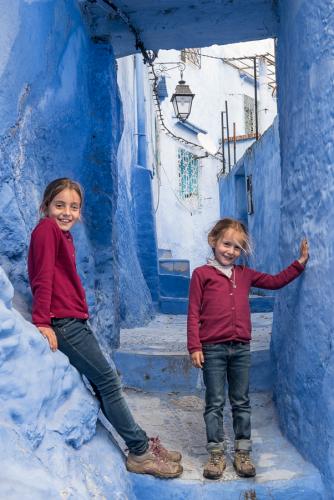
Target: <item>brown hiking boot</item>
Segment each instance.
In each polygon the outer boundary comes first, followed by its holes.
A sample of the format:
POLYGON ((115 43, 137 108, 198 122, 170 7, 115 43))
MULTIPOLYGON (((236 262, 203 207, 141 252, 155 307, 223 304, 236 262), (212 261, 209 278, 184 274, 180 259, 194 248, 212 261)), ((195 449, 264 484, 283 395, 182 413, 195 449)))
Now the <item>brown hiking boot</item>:
POLYGON ((126 461, 126 467, 128 471, 140 474, 149 474, 156 477, 163 478, 174 478, 178 477, 183 473, 183 469, 180 463, 178 463, 166 460, 162 455, 159 449, 150 442, 149 447, 145 453, 141 455, 137 455, 130 453, 129 454, 126 461))
POLYGON ((236 472, 240 477, 254 477, 256 474, 256 469, 253 463, 252 462, 249 451, 241 450, 239 450, 235 452, 235 456, 233 464, 236 472))
POLYGON ((203 477, 210 479, 218 479, 222 477, 224 469, 226 468, 226 463, 223 451, 221 450, 212 450, 208 461, 205 465, 203 471, 203 477))
POLYGON ((153 437, 149 438, 149 439, 152 449, 156 450, 162 458, 168 461, 175 462, 179 462, 182 460, 182 456, 180 452, 176 451, 172 451, 167 449, 162 445, 158 436, 157 437, 153 437))

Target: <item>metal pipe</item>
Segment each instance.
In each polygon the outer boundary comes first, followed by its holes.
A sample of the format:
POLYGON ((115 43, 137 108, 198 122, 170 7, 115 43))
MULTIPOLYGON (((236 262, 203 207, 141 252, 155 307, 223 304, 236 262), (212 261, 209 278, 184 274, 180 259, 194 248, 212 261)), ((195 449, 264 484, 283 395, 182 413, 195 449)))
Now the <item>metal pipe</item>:
POLYGON ((222 149, 222 156, 223 170, 223 174, 225 174, 225 170, 226 164, 224 146, 225 148, 224 131, 224 113, 222 110, 221 115, 221 131, 222 149))
POLYGON ((234 159, 234 166, 236 163, 236 124, 237 123, 233 122, 233 143, 234 159))
POLYGON ((229 131, 228 111, 228 105, 227 101, 225 101, 225 105, 226 121, 227 138, 228 152, 228 159, 229 173, 231 169, 231 161, 230 148, 229 131))
POLYGON ((253 59, 254 65, 254 90, 255 110, 255 127, 256 139, 257 141, 259 137, 258 122, 258 107, 257 88, 257 79, 256 60, 256 55, 253 59))
POLYGON ((142 56, 139 54, 135 54, 135 67, 136 89, 137 120, 137 164, 147 169, 147 149, 146 126, 146 111, 145 107, 144 86, 144 75, 143 70, 144 66, 142 60, 142 56))

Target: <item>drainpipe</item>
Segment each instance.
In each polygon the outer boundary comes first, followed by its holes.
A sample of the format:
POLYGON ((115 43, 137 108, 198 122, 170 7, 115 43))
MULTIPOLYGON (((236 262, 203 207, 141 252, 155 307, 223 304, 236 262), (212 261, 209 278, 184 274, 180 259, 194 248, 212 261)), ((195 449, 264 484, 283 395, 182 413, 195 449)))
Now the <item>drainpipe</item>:
POLYGON ((260 139, 259 138, 258 116, 258 105, 257 86, 257 60, 256 55, 253 59, 254 69, 254 91, 255 111, 255 128, 256 140, 260 139))
POLYGON ((137 124, 137 164, 133 167, 132 184, 132 193, 136 227, 137 253, 144 278, 150 291, 153 303, 158 306, 159 297, 158 255, 154 207, 152 189, 152 174, 148 167, 146 124, 146 112, 144 86, 144 76, 142 56, 137 54, 135 60, 136 96, 137 124))
POLYGON ((267 78, 267 68, 266 59, 260 56, 259 61, 259 103, 260 107, 259 112, 259 130, 262 135, 271 124, 269 109, 267 78))
POLYGON ((144 81, 142 56, 136 53, 135 58, 135 67, 136 89, 137 113, 137 164, 147 169, 147 155, 146 126, 146 113, 145 104, 144 81))

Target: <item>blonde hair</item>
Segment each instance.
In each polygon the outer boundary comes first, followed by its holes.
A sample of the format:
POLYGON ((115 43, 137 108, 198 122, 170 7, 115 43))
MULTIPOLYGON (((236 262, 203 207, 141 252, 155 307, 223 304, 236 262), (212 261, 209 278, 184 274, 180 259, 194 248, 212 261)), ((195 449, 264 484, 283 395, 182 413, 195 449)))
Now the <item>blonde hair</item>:
POLYGON ((248 231, 245 225, 241 222, 237 220, 229 218, 225 218, 218 221, 210 231, 208 235, 208 241, 209 245, 213 248, 217 241, 222 237, 227 230, 232 229, 240 233, 242 237, 242 250, 246 256, 252 255, 252 247, 248 231))
POLYGON ((53 199, 62 191, 65 189, 72 189, 79 195, 80 199, 80 207, 82 207, 84 199, 84 194, 83 189, 79 183, 68 178, 59 178, 49 183, 45 189, 42 202, 39 208, 40 212, 43 217, 47 215, 48 208, 53 199))

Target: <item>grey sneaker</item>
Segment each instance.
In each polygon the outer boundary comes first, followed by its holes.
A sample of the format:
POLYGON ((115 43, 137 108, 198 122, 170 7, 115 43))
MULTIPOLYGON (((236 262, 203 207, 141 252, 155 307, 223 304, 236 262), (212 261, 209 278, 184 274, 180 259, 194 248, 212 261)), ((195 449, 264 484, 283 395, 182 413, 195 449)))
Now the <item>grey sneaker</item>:
POLYGON ((164 459, 168 461, 175 462, 179 462, 182 460, 182 456, 180 452, 166 449, 161 443, 159 437, 157 436, 158 437, 153 437, 149 438, 149 439, 152 449, 156 450, 159 455, 160 456, 164 459))
POLYGON ((129 454, 126 461, 126 467, 128 471, 140 474, 147 474, 161 478, 175 478, 180 476, 183 472, 183 468, 180 463, 176 462, 168 461, 157 447, 150 442, 148 450, 143 455, 137 455, 130 453, 129 454))
POLYGON ((253 463, 252 462, 249 451, 241 450, 239 450, 235 452, 235 456, 233 464, 236 472, 240 477, 254 477, 256 474, 256 469, 253 463))
POLYGON ((226 463, 223 451, 221 450, 212 450, 208 461, 205 465, 203 471, 203 477, 210 479, 217 479, 221 478, 226 467, 226 463))

